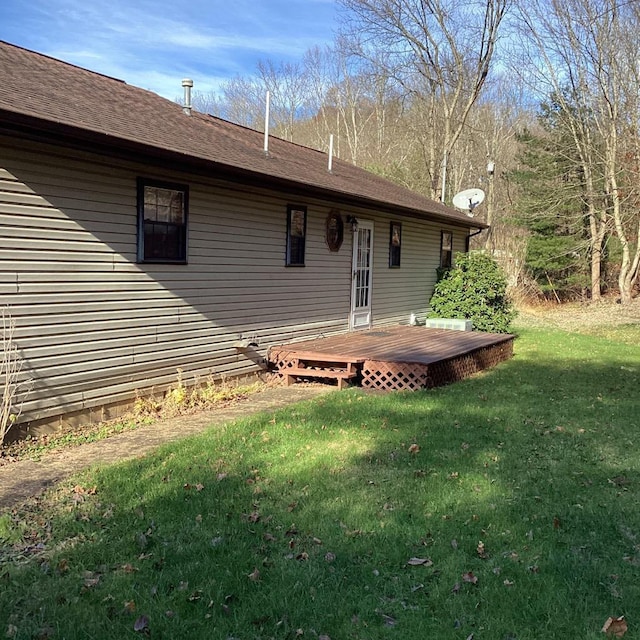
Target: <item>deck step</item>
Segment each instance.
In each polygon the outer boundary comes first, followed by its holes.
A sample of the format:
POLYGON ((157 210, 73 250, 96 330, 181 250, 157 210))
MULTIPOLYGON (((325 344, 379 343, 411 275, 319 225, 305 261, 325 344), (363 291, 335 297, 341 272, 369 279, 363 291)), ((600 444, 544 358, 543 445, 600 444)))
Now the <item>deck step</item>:
POLYGON ((356 377, 357 373, 349 364, 347 369, 324 368, 294 367, 288 367, 281 372, 285 375, 287 387, 294 383, 297 377, 324 378, 336 379, 338 382, 338 388, 343 390, 346 381, 356 377))

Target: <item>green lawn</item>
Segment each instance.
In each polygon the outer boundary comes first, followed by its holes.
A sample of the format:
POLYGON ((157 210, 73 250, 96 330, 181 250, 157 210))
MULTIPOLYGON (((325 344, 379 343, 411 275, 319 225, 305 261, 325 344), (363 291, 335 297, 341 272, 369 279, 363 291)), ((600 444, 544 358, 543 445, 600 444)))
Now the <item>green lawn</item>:
POLYGON ((496 369, 449 387, 423 392, 377 395, 351 390, 218 429, 132 462, 91 471, 51 492, 43 501, 0 516, 0 637, 31 638, 278 639, 497 639, 602 639, 601 627, 609 616, 627 616, 628 638, 640 638, 640 437, 640 348, 614 339, 525 328, 516 342, 514 358, 496 369))

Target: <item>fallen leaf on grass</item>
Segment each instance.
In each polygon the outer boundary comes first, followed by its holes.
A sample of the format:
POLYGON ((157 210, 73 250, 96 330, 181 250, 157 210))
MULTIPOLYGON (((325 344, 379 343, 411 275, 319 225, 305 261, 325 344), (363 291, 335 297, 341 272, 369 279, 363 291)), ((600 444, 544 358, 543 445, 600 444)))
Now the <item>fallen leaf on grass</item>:
POLYGON ((559 529, 561 526, 561 522, 559 518, 560 517, 555 516, 553 519, 553 528, 555 529, 559 529))
POLYGON ((478 583, 478 577, 474 575, 472 571, 463 574, 462 577, 463 581, 469 583, 474 584, 474 585, 478 583))
POLYGON ((631 483, 630 479, 623 475, 608 479, 608 482, 618 487, 624 487, 630 485, 631 483))
POLYGON ((331 552, 327 552, 324 557, 325 561, 329 563, 335 561, 336 557, 336 555, 335 554, 331 552))
POLYGON ((424 558, 412 557, 407 561, 407 565, 412 566, 426 566, 428 567, 433 565, 433 561, 429 558, 424 558))
POLYGON ((196 490, 199 492, 203 490, 204 489, 204 485, 200 483, 197 483, 195 486, 196 490))
POLYGON ((418 444, 414 443, 410 445, 408 449, 409 453, 413 453, 414 454, 419 452, 420 451, 420 447, 418 444))
POLYGON ((72 490, 74 494, 78 494, 95 495, 97 492, 97 486, 94 486, 89 488, 85 488, 80 485, 75 485, 72 490))
POLYGON ((385 614, 381 614, 384 625, 388 627, 395 627, 397 624, 397 620, 392 617, 385 614))
POLYGON ((100 575, 96 573, 87 570, 84 574, 84 581, 83 581, 85 589, 89 589, 94 587, 98 585, 100 580, 100 575))
POLYGON ((135 611, 136 607, 135 601, 131 600, 132 601, 125 601, 124 604, 124 611, 129 613, 133 613, 135 611))
POLYGON ((249 574, 248 575, 249 580, 256 582, 260 580, 260 572, 258 568, 255 568, 253 572, 249 574))
POLYGON ((134 631, 139 632, 144 632, 148 631, 149 627, 149 618, 145 615, 140 615, 136 620, 134 624, 134 631))
POLYGON ((613 637, 620 638, 624 636, 628 629, 624 616, 613 618, 615 617, 609 617, 606 621, 601 631, 609 637, 613 637))
POLYGON ((503 582, 504 586, 509 587, 514 586, 515 583, 514 582, 507 579, 506 578, 503 582))
POLYGON ((484 543, 481 541, 479 541, 477 547, 477 553, 480 559, 488 559, 489 555, 486 550, 484 543))

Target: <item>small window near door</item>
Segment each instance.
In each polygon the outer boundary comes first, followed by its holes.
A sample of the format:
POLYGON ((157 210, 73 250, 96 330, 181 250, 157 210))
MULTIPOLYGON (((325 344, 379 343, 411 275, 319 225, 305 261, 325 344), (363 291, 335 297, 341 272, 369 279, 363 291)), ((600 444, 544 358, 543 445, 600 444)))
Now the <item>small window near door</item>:
POLYGON ((390 222, 390 229, 389 252, 389 268, 399 268, 401 263, 401 238, 402 230, 401 223, 395 222, 390 222))
POLYGON ((188 186, 152 181, 139 178, 137 199, 138 215, 138 236, 137 249, 139 262, 175 263, 186 263, 187 239, 188 186))
POLYGON ((440 269, 450 269, 452 265, 452 258, 453 236, 452 232, 441 231, 440 269))
POLYGON ((306 207, 296 206, 289 205, 287 209, 287 235, 286 258, 286 266, 305 266, 305 248, 307 217, 307 211, 306 207))

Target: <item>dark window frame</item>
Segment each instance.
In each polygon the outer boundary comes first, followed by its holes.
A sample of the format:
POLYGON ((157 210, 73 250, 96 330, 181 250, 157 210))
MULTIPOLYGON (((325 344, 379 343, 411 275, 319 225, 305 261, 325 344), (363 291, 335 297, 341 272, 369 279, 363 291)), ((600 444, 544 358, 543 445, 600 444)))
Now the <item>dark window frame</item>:
MULTIPOLYGON (((307 224, 308 215, 306 206, 298 205, 287 205, 286 253, 285 267, 304 267, 305 263, 307 224), (293 224, 295 214, 301 214, 303 218, 301 228, 298 220, 296 220, 297 224, 293 224)), ((300 216, 296 215, 296 219, 300 216)))
POLYGON ((453 232, 449 231, 441 231, 440 256, 440 269, 449 269, 452 267, 453 251, 453 232), (447 243, 444 238, 449 238, 447 243), (445 247, 448 243, 448 248, 445 247))
POLYGON ((389 245, 389 268, 400 268, 401 264, 402 229, 402 224, 399 222, 394 222, 390 222, 389 245))
POLYGON ((154 263, 187 264, 188 229, 189 211, 189 189, 188 185, 138 177, 137 182, 137 259, 139 263, 154 263), (145 192, 146 188, 178 192, 182 193, 182 223, 177 223, 145 220, 145 192), (147 239, 149 228, 157 226, 165 230, 165 235, 176 234, 175 243, 171 251, 167 250, 163 255, 158 255, 157 249, 155 253, 147 239))

